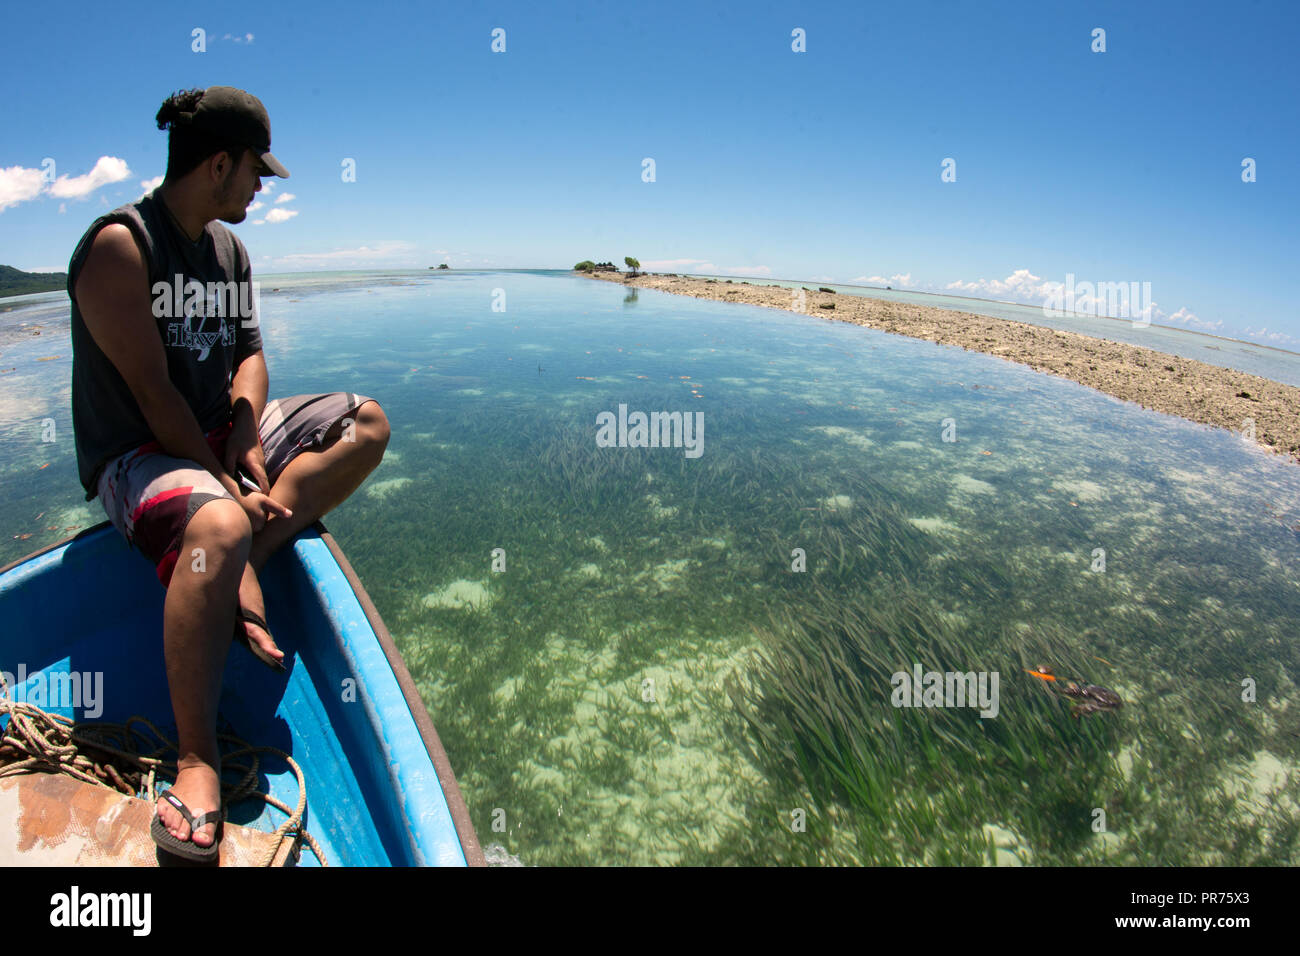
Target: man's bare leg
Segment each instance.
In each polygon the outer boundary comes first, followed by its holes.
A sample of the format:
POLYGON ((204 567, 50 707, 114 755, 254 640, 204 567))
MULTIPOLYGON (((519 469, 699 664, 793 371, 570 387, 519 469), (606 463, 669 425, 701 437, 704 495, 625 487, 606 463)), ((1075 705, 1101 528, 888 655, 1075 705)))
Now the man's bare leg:
MULTIPOLYGON (((270 497, 294 512, 290 518, 276 517, 267 521, 263 529, 253 534, 251 548, 239 588, 240 606, 265 618, 265 606, 257 576, 271 555, 302 530, 346 500, 381 461, 390 435, 389 423, 378 403, 372 400, 364 403, 353 413, 352 441, 342 441, 343 421, 339 422, 326 433, 322 449, 302 452, 284 468, 271 488, 270 497)), ((244 623, 250 639, 279 660, 284 656, 264 630, 250 623, 244 623)))
MULTIPOLYGON (((186 526, 178 559, 166 595, 164 609, 164 648, 167 678, 178 735, 178 775, 173 790, 195 815, 220 808, 220 761, 216 735, 217 713, 224 662, 231 643, 235 610, 233 602, 251 544, 251 526, 240 505, 227 499, 218 499, 201 505, 186 526), (194 570, 194 548, 203 548, 203 570, 194 570)), ((175 808, 161 799, 157 804, 159 816, 172 835, 182 840, 190 839, 189 825, 175 808)), ((205 824, 193 835, 194 844, 209 847, 215 837, 215 824, 205 824)))

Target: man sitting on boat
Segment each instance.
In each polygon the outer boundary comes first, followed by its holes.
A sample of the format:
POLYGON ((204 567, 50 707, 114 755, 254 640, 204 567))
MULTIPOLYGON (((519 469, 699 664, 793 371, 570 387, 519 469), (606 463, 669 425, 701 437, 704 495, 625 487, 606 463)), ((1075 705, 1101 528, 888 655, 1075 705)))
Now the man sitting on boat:
POLYGON ((73 365, 72 403, 79 476, 89 500, 97 496, 113 525, 152 562, 167 593, 164 608, 164 655, 179 743, 178 780, 158 804, 155 840, 170 851, 203 859, 215 857, 221 806, 216 725, 222 673, 232 634, 270 666, 283 670, 283 656, 267 629, 257 574, 277 548, 346 499, 381 461, 390 433, 386 416, 374 399, 343 391, 270 400, 248 253, 239 238, 218 222, 242 223, 264 177, 290 175, 270 152, 270 120, 260 100, 242 90, 219 86, 176 93, 164 102, 155 120, 170 133, 165 180, 154 191, 95 220, 80 241, 68 266, 73 365))

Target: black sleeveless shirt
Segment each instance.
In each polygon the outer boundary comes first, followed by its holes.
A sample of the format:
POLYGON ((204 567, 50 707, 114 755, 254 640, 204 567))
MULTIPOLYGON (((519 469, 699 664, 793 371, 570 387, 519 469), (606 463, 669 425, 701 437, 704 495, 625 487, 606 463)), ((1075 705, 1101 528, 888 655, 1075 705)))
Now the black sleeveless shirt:
POLYGON ((187 402, 204 433, 225 424, 231 416, 230 391, 232 373, 244 357, 262 348, 248 255, 240 239, 218 222, 209 222, 197 242, 189 240, 156 191, 97 218, 81 238, 69 264, 67 289, 71 302, 71 335, 73 351, 72 408, 79 477, 89 501, 96 496, 98 478, 105 461, 155 439, 125 380, 89 334, 75 297, 76 280, 97 234, 104 225, 118 222, 129 227, 146 256, 151 308, 165 353, 169 378, 187 402))

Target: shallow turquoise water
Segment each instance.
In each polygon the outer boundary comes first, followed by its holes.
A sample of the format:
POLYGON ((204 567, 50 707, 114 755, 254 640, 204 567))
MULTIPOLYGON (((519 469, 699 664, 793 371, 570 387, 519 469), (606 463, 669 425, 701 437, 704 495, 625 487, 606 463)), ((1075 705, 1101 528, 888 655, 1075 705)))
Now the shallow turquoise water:
MULTIPOLYGON (((563 275, 456 273, 436 276, 300 277, 266 280, 261 305, 272 396, 346 388, 380 399, 394 428, 387 459, 355 495, 326 519, 396 637, 446 745, 482 839, 529 863, 815 862, 1250 863, 1297 860, 1296 620, 1300 617, 1300 469, 1225 432, 1149 411, 998 359, 805 316, 640 291, 563 275), (890 673, 922 668, 1000 674, 999 715, 985 720, 969 710, 892 708, 890 673), (690 459, 681 448, 597 448, 596 414, 618 409, 704 413, 703 455, 690 459), (1117 691, 1124 708, 1078 719, 1025 670, 1041 664, 1117 691)), ((103 519, 77 486, 67 394, 71 350, 53 309, 0 348, 1 563, 103 519), (41 442, 43 418, 54 419, 56 441, 41 442)))

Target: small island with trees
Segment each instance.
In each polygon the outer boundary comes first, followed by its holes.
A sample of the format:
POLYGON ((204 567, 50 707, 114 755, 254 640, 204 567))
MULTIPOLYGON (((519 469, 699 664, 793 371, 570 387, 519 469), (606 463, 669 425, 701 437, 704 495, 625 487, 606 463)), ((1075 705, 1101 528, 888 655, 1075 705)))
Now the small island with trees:
POLYGON ((576 264, 574 270, 581 272, 600 272, 604 271, 617 272, 621 271, 611 262, 607 262, 597 263, 590 260, 585 260, 576 264))
MULTIPOLYGON (((619 273, 619 268, 611 262, 595 262, 591 260, 583 260, 574 266, 574 271, 586 273, 610 272, 619 273)), ((634 278, 640 274, 640 262, 632 256, 625 256, 624 261, 630 271, 629 275, 634 278)))

